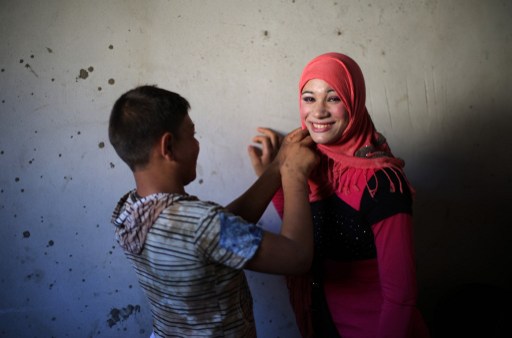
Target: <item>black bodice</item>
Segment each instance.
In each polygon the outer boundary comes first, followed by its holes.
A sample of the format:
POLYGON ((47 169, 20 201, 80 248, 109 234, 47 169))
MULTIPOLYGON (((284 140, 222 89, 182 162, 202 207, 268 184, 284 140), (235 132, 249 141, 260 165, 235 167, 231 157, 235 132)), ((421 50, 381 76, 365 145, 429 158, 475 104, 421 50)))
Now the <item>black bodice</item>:
POLYGON ((311 204, 314 226, 315 248, 317 257, 338 260, 356 260, 376 258, 376 251, 373 234, 370 226, 361 213, 355 210, 341 199, 335 193, 331 197, 311 204))
POLYGON ((311 203, 314 227, 315 247, 316 258, 348 261, 353 260, 360 260, 376 258, 376 250, 374 238, 371 226, 377 222, 398 213, 412 213, 412 200, 408 185, 402 174, 388 169, 381 169, 368 182, 368 187, 378 187, 376 194, 371 196, 367 187, 363 194, 359 211, 354 209, 335 194, 325 199, 311 203))

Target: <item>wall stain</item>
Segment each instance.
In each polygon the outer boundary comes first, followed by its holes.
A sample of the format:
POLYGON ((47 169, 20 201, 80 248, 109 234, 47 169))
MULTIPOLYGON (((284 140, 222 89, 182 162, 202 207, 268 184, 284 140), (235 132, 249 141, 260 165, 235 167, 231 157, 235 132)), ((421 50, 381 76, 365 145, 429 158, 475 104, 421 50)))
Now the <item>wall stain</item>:
POLYGON ((111 79, 108 80, 108 84, 113 85, 114 85, 115 81, 112 77, 111 79))
POLYGON ((38 75, 33 69, 30 65, 31 64, 26 63, 25 66, 25 68, 29 69, 31 73, 35 75, 36 77, 40 77, 38 75))
MULTIPOLYGON (((77 135, 81 135, 81 132, 79 131, 78 130, 77 135)), ((74 135, 71 135, 70 138, 73 139, 74 135)))
POLYGON ((105 143, 103 142, 99 142, 98 146, 101 150, 102 149, 105 147, 105 143))
POLYGON ((53 51, 51 48, 48 47, 46 48, 47 50, 50 54, 54 52, 53 51))
POLYGON ((25 276, 25 281, 33 281, 37 283, 40 283, 44 278, 44 272, 41 270, 38 269, 31 273, 25 276))
POLYGON ((79 74, 76 80, 81 79, 87 79, 89 75, 88 71, 84 69, 80 69, 79 74))
POLYGON ((31 234, 29 231, 24 231, 23 234, 24 239, 25 238, 29 238, 31 234))
POLYGON ((132 305, 130 304, 125 307, 120 309, 116 308, 112 308, 109 314, 110 317, 107 319, 107 323, 110 328, 116 325, 118 322, 126 320, 132 315, 133 315, 141 310, 140 305, 132 305))

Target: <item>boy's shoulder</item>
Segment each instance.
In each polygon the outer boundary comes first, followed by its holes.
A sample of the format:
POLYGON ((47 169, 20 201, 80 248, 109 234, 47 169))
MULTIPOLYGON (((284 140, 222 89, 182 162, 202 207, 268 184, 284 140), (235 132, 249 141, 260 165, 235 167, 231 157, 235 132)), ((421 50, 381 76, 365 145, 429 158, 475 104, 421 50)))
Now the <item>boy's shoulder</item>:
POLYGON ((219 212, 225 209, 221 205, 215 202, 206 200, 202 200, 195 196, 191 195, 183 195, 173 201, 173 203, 169 205, 167 209, 170 211, 178 211, 195 210, 200 213, 203 212, 209 213, 214 212, 219 212))
POLYGON ((207 226, 216 223, 220 223, 227 217, 234 216, 223 206, 215 202, 207 200, 203 200, 191 195, 183 195, 167 205, 161 212, 160 217, 164 222, 170 220, 177 222, 182 221, 190 225, 194 224, 197 226, 207 226))
POLYGON ((186 232, 195 231, 211 224, 219 223, 222 215, 225 209, 215 202, 199 200, 196 196, 181 194, 158 193, 142 197, 138 196, 134 189, 123 196, 118 203, 113 213, 112 222, 115 226, 115 231, 117 239, 120 245, 126 250, 133 253, 139 253, 142 249, 146 236, 150 229, 155 227, 167 231, 170 224, 172 224, 174 229, 181 229, 186 232))

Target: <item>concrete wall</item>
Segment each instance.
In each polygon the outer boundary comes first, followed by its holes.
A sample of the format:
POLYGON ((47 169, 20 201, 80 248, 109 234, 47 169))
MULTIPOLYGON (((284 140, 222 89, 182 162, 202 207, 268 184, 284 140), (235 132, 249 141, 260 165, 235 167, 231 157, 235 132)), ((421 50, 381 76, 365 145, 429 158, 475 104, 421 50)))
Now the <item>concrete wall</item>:
MULTIPOLYGON (((439 303, 451 288, 464 283, 483 283, 510 291, 512 258, 509 247, 512 231, 506 213, 511 199, 512 111, 512 2, 505 0, 413 0, 331 0, 266 0, 74 1, 70 0, 26 1, 2 0, 0 16, 0 310, 0 337, 147 337, 151 332, 149 310, 132 270, 115 241, 109 217, 120 195, 133 187, 130 171, 117 157, 107 139, 107 123, 111 105, 120 94, 139 84, 154 84, 183 94, 192 104, 191 117, 195 121, 201 146, 197 179, 187 191, 202 198, 227 203, 255 179, 245 150, 257 126, 270 126, 285 132, 298 126, 297 82, 302 68, 313 56, 330 51, 345 52, 359 62, 367 79, 368 108, 378 129, 386 135, 396 155, 406 158, 406 171, 417 190, 415 231, 421 308, 432 326, 439 303)), ((255 313, 260 337, 298 337, 281 277, 248 272, 255 303, 255 313)), ((270 207, 260 223, 268 229, 277 230, 279 222, 274 210, 270 207)))

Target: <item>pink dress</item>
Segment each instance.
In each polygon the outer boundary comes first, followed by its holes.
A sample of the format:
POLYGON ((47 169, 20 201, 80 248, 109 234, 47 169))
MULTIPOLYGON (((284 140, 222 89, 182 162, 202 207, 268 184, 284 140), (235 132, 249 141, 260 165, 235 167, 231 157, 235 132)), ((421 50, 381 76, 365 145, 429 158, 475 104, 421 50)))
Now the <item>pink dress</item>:
MULTIPOLYGON (((412 199, 403 175, 383 169, 368 181, 368 186, 374 187, 378 184, 377 192, 373 197, 367 189, 347 194, 334 194, 327 198, 311 203, 315 229, 315 262, 312 269, 312 287, 307 287, 307 283, 290 280, 289 284, 292 302, 299 327, 305 337, 337 337, 336 333, 343 338, 420 338, 429 337, 428 330, 416 306, 417 291, 412 234, 412 199), (314 308, 320 303, 314 294, 315 284, 321 289, 320 295, 328 311, 318 317, 314 313, 321 312, 314 308), (328 323, 332 323, 332 333, 328 333, 328 323), (312 323, 307 323, 306 317, 312 317, 312 323), (402 191, 396 188, 400 186, 402 191)), ((282 215, 283 195, 278 193, 274 198, 274 206, 282 215)))

